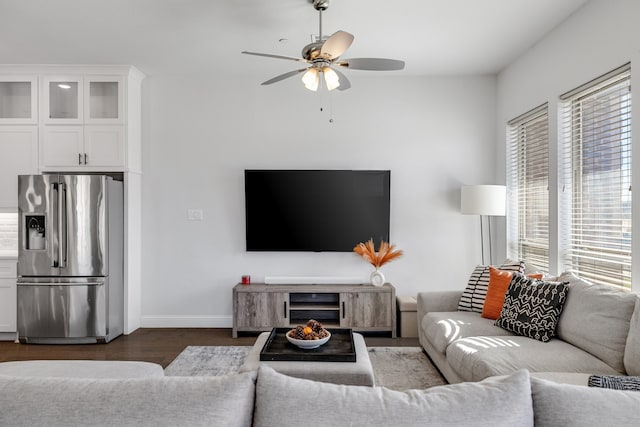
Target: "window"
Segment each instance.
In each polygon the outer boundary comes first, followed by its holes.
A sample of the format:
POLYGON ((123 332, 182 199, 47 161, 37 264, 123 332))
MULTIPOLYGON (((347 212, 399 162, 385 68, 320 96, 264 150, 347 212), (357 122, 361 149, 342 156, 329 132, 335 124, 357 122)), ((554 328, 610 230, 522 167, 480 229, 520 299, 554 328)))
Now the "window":
POLYGON ((631 289, 631 221, 632 217, 631 196, 632 151, 631 142, 631 105, 630 66, 626 65, 562 96, 562 158, 561 163, 563 187, 560 203, 560 212, 562 259, 565 270, 571 269, 592 282, 631 289))
POLYGON ((546 104, 510 121, 507 129, 508 149, 507 160, 509 211, 508 216, 509 232, 509 256, 524 260, 545 271, 549 272, 549 209, 548 186, 549 167, 548 107, 546 104))

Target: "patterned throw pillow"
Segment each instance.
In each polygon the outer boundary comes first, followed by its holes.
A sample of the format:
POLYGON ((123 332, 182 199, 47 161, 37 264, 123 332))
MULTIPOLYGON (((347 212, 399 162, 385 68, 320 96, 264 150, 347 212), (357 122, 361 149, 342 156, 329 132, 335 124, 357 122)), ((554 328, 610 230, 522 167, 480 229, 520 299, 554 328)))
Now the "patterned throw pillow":
MULTIPOLYGON (((472 272, 466 288, 463 292, 459 301, 458 307, 458 311, 468 311, 482 313, 490 279, 489 266, 478 265, 472 272)), ((507 271, 524 272, 525 261, 505 261, 505 263, 496 268, 507 271)))
POLYGON ((590 375, 588 382, 588 387, 594 387, 607 388, 619 390, 625 390, 640 391, 640 376, 622 376, 600 375, 590 375))
POLYGON ((519 335, 546 342, 555 336, 556 327, 569 289, 568 282, 557 283, 545 282, 540 280, 529 278, 521 274, 514 274, 506 294, 500 317, 496 320, 495 325, 519 335))

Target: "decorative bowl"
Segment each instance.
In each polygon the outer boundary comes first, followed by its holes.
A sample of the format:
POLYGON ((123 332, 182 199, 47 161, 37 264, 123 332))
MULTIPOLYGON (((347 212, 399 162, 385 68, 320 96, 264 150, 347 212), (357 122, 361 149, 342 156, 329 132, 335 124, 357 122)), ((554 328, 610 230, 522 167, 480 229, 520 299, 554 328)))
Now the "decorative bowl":
POLYGON ((326 337, 316 340, 304 340, 296 339, 289 337, 288 331, 285 335, 288 341, 293 344, 302 349, 312 349, 317 348, 329 341, 331 334, 327 331, 328 335, 326 337))

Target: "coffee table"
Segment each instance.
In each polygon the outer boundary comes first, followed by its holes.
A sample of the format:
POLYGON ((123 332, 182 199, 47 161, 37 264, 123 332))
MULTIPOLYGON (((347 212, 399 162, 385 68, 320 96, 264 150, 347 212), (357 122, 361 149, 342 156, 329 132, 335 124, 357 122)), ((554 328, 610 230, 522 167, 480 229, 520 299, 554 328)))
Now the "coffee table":
POLYGON ((288 361, 260 361, 260 353, 271 332, 264 332, 259 335, 239 371, 244 372, 257 370, 261 364, 269 366, 280 373, 294 377, 324 382, 339 384, 374 386, 375 382, 373 370, 364 339, 361 334, 353 333, 353 338, 356 356, 356 362, 288 361))

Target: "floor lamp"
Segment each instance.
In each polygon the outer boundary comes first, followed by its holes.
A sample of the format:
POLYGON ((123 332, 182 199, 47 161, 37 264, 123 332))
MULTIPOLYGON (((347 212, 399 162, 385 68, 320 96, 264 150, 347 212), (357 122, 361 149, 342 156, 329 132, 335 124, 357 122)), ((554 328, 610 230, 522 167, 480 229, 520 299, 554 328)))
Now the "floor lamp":
MULTIPOLYGON (((487 265, 485 262, 485 253, 484 249, 485 243, 483 221, 483 216, 505 216, 506 206, 506 187, 499 185, 475 185, 471 186, 463 186, 461 189, 461 214, 480 215, 480 222, 482 258, 483 265, 487 265)), ((487 221, 488 225, 489 243, 489 263, 492 263, 491 246, 491 223, 490 218, 487 221)))

